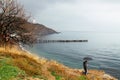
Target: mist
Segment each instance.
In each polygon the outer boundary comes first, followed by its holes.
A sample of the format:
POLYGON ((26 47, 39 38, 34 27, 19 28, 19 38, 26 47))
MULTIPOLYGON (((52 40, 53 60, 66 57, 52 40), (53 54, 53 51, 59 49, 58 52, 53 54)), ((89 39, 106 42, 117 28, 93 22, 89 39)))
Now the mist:
POLYGON ((48 27, 49 27, 58 31, 92 31, 109 32, 120 32, 120 1, 118 0, 82 0, 46 0, 20 0, 20 3, 23 4, 26 10, 26 12, 30 13, 35 21, 38 23, 44 24, 45 25, 48 27))

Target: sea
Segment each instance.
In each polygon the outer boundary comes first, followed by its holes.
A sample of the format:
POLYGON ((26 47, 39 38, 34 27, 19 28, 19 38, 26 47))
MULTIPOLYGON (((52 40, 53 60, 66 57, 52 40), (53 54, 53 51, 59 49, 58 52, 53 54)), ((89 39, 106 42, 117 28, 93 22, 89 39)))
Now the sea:
POLYGON ((33 47, 26 47, 27 50, 33 53, 37 53, 35 54, 41 57, 44 57, 51 60, 55 60, 69 67, 73 68, 82 69, 83 67, 83 58, 86 57, 90 57, 93 59, 89 61, 88 62, 88 70, 90 69, 94 69, 103 70, 108 74, 109 74, 115 77, 120 80, 120 33, 110 32, 95 32, 73 31, 64 31, 66 32, 61 32, 58 34, 54 34, 40 37, 40 39, 45 40, 88 40, 88 42, 60 42, 42 43, 34 44, 33 47))

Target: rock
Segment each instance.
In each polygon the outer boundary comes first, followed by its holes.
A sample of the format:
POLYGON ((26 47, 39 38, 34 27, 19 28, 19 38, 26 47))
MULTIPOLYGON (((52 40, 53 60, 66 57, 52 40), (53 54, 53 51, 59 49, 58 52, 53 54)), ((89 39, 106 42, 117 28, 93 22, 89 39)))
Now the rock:
POLYGON ((105 79, 115 80, 119 80, 117 79, 116 79, 107 74, 104 74, 103 77, 105 79))

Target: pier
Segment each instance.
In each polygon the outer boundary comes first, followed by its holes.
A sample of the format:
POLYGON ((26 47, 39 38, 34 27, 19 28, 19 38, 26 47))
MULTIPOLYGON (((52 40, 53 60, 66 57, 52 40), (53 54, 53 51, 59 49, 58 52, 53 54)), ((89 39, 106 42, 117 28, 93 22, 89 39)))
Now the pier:
POLYGON ((37 42, 42 43, 46 43, 59 42, 67 42, 65 43, 72 42, 88 42, 88 40, 40 40, 37 42))

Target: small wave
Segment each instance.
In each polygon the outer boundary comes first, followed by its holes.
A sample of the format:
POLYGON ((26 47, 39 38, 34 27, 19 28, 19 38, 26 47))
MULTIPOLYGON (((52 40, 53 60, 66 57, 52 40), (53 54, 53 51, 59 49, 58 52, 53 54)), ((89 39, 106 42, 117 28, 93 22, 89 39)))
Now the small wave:
POLYGON ((19 44, 19 47, 24 51, 25 51, 30 54, 31 54, 28 50, 24 49, 26 48, 24 47, 23 46, 20 42, 19 44))

